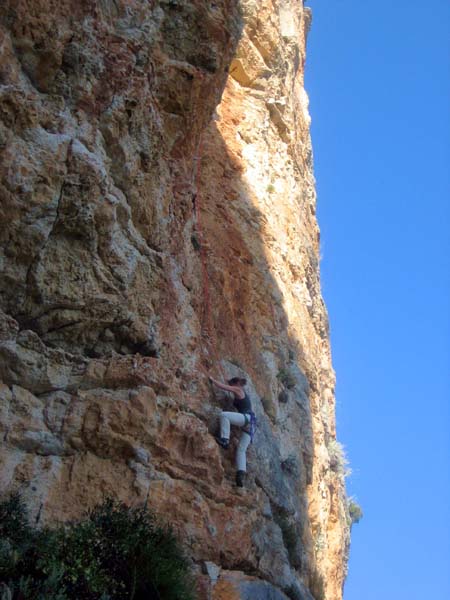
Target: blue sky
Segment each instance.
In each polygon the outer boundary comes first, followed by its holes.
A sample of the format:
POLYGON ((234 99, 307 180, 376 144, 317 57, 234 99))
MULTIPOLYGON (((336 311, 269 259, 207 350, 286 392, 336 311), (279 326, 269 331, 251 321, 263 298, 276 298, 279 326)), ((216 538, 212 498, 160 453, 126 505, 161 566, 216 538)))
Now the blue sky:
POLYGON ((450 596, 450 382, 450 289, 449 240, 450 91, 449 68, 450 5, 447 0, 376 2, 372 0, 308 0, 313 12, 313 24, 308 43, 306 85, 310 100, 319 222, 322 234, 322 286, 330 317, 333 360, 337 376, 337 422, 339 439, 346 447, 354 473, 348 480, 348 493, 356 496, 364 511, 363 521, 353 527, 349 572, 343 600, 448 600, 450 596))

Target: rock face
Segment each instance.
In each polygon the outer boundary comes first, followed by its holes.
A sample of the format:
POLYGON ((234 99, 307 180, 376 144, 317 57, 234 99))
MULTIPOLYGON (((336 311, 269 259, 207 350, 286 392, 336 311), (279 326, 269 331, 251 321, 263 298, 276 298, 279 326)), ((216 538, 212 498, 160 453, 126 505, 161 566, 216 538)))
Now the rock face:
POLYGON ((16 0, 0 7, 0 211, 0 298, 1 490, 20 489, 40 523, 78 517, 87 509, 111 494, 130 504, 147 503, 178 529, 198 571, 199 597, 215 599, 265 599, 340 600, 349 541, 343 474, 335 460, 334 377, 330 357, 327 316, 319 288, 319 245, 307 102, 303 84, 305 41, 311 14, 298 0, 101 0, 16 0), (219 410, 229 402, 210 388, 205 374, 210 371, 218 377, 245 376, 259 426, 248 455, 249 467, 245 490, 234 487, 234 447, 226 453, 214 442, 219 410))

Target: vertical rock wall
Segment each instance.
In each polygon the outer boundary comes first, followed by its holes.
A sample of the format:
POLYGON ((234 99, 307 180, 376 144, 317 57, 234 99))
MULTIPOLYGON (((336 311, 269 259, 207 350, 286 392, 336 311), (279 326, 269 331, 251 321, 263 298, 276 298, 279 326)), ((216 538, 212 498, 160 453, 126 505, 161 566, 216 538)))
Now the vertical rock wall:
POLYGON ((319 246, 306 93, 303 87, 305 40, 311 16, 298 0, 101 0, 16 0, 0 7, 0 272, 1 490, 19 489, 41 523, 72 518, 111 494, 131 504, 146 503, 176 524, 198 569, 206 561, 221 567, 219 580, 199 574, 200 596, 215 598, 267 598, 340 599, 345 575, 348 533, 343 476, 335 462, 334 377, 331 365, 326 311, 320 293, 318 254, 319 246), (205 374, 210 370, 218 376, 246 375, 260 428, 249 452, 249 473, 244 493, 234 487, 233 452, 223 453, 213 440, 219 408, 227 403, 209 388, 205 374))

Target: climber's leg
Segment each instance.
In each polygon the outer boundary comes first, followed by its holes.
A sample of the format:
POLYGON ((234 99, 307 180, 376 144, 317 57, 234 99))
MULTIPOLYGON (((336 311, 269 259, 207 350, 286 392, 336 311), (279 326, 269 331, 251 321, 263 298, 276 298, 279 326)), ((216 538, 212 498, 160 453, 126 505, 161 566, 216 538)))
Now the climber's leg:
POLYGON ((220 434, 222 439, 229 440, 230 436, 230 424, 242 427, 245 425, 246 421, 245 416, 242 414, 234 412, 222 412, 220 416, 220 434))
POLYGON ((237 450, 236 457, 236 464, 238 472, 242 471, 242 472, 246 473, 246 452, 251 440, 251 438, 249 434, 245 432, 242 432, 237 450))

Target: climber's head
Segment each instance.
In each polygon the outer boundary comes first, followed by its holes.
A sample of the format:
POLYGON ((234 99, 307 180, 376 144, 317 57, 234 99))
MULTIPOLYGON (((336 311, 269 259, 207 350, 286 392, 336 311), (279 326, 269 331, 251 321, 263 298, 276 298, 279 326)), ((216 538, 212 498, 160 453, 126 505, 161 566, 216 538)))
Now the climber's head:
POLYGON ((247 380, 244 378, 234 377, 229 380, 228 379, 228 384, 234 386, 244 387, 247 383, 247 380))

